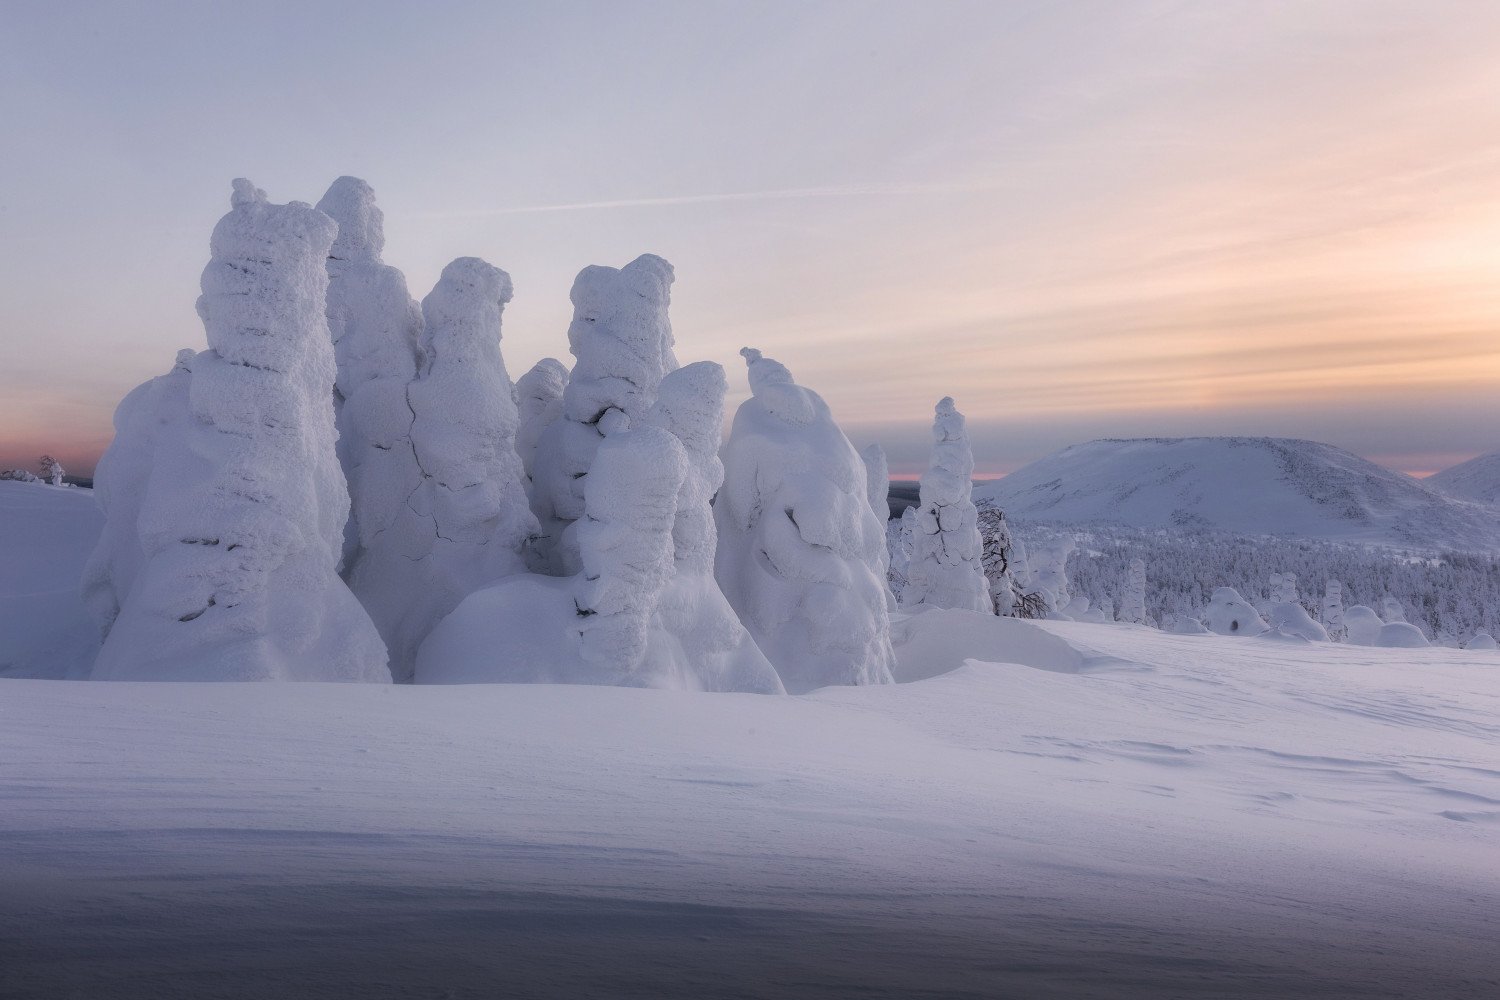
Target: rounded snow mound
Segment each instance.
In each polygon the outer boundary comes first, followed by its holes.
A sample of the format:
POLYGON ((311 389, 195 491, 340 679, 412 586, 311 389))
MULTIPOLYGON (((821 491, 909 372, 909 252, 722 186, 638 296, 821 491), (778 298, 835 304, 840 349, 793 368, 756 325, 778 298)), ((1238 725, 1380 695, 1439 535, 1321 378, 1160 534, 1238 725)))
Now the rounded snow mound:
POLYGON ((1495 638, 1485 631, 1479 631, 1470 639, 1464 648, 1472 650, 1495 650, 1500 647, 1495 638))
POLYGON ((1367 646, 1374 646, 1378 644, 1379 635, 1384 623, 1372 609, 1364 605, 1355 605, 1345 610, 1344 621, 1347 631, 1347 642, 1354 645, 1367 646))
POLYGON ((1387 622, 1381 626, 1375 642, 1376 646, 1388 648, 1427 648, 1430 644, 1418 627, 1406 622, 1387 622))
POLYGON ((1330 641, 1328 633, 1324 627, 1312 619, 1300 603, 1294 602, 1275 603, 1269 610, 1269 621, 1271 626, 1289 635, 1300 637, 1309 641, 1324 642, 1330 641))
POLYGON ((1168 633, 1186 635, 1204 635, 1209 634, 1209 630, 1198 619, 1188 615, 1176 614, 1169 614, 1163 621, 1162 630, 1168 633))
POLYGON ((1234 588, 1222 587, 1215 590, 1210 602, 1203 615, 1203 622, 1208 629, 1218 634, 1234 636, 1259 635, 1271 628, 1249 603, 1244 600, 1234 588))

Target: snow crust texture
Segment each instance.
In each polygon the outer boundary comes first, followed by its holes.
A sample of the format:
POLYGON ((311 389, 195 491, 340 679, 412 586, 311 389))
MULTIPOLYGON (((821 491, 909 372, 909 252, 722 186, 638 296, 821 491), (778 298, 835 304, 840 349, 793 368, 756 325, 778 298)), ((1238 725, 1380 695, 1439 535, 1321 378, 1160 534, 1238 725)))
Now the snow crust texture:
MULTIPOLYGON (((191 358, 186 382, 189 419, 157 428, 150 475, 141 498, 137 522, 141 558, 96 662, 94 676, 104 679, 389 681, 384 646, 367 614, 337 575, 350 503, 336 453, 333 407, 334 354, 325 312, 328 277, 325 264, 338 227, 327 216, 301 203, 274 205, 248 181, 235 181, 231 210, 214 229, 198 310, 207 331, 208 349, 191 358)), ((110 539, 128 554, 99 560, 124 569, 132 559, 118 532, 110 539)), ((122 491, 140 490, 139 480, 123 479, 122 491)), ((95 607, 109 606, 97 587, 95 607)))

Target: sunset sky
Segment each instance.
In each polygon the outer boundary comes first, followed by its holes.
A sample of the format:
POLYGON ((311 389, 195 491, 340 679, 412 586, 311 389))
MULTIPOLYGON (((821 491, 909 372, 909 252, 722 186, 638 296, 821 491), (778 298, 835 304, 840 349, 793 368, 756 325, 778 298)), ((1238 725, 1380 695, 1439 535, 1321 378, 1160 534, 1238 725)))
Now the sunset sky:
POLYGON ((933 402, 950 393, 969 416, 981 473, 1000 474, 1066 444, 1105 435, 1270 434, 1324 440, 1409 472, 1431 472, 1500 444, 1500 4, 1443 2, 853 3, 68 4, 7 2, 0 55, 0 466, 31 465, 43 450, 84 472, 109 440, 112 407, 133 385, 170 367, 176 348, 204 344, 194 305, 212 224, 227 210, 231 177, 249 176, 275 200, 317 201, 334 176, 354 173, 373 184, 387 218, 386 261, 403 269, 419 299, 453 256, 478 255, 511 272, 517 293, 505 316, 504 352, 513 378, 549 353, 567 361, 568 287, 579 268, 658 252, 677 266, 672 317, 681 359, 724 362, 736 404, 746 391, 737 348, 757 345, 825 396, 855 444, 881 440, 898 475, 924 466, 933 402))

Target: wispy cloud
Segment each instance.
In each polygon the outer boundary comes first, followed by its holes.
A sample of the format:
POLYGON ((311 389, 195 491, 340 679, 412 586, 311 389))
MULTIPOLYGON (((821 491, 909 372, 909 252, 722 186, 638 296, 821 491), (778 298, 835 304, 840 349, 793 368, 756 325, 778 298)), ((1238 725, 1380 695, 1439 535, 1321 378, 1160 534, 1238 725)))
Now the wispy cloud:
POLYGON ((752 191, 672 195, 540 205, 456 209, 426 212, 394 213, 401 218, 433 221, 530 214, 679 206, 703 204, 837 198, 918 196, 984 191, 996 187, 998 182, 990 180, 967 182, 921 183, 897 182, 876 182, 752 191))

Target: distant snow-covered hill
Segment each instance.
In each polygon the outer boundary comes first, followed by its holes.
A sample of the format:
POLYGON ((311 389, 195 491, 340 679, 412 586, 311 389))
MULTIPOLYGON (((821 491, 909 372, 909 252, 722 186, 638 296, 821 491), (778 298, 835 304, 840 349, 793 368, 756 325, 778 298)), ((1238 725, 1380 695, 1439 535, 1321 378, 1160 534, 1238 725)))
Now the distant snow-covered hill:
POLYGON ((1491 505, 1500 506, 1500 452, 1476 457, 1435 474, 1423 481, 1428 487, 1452 497, 1491 505))
POLYGON ((1273 535, 1436 550, 1500 552, 1500 519, 1493 509, 1442 493, 1407 475, 1391 471, 1341 449, 1312 441, 1257 437, 1204 437, 1198 438, 1105 439, 1072 446, 1033 463, 996 482, 977 485, 976 497, 991 497, 1014 518, 1060 523, 1114 522, 1142 528, 1208 529, 1255 535, 1273 535))

